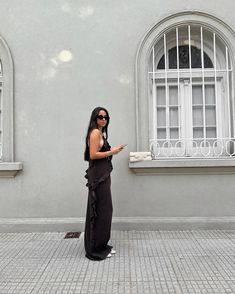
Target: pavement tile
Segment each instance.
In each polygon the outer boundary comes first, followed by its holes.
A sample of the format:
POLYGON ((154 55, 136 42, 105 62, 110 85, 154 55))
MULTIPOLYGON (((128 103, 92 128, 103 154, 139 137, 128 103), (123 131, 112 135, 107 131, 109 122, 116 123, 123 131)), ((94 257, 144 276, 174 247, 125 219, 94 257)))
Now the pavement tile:
POLYGON ((112 258, 97 262, 91 261, 85 258, 84 243, 84 234, 82 233, 79 239, 64 239, 65 233, 0 233, 0 294, 82 294, 92 293, 123 294, 127 293, 136 294, 157 294, 171 293, 178 294, 209 293, 214 294, 235 293, 235 231, 210 230, 206 231, 112 231, 111 243, 118 252, 112 258))

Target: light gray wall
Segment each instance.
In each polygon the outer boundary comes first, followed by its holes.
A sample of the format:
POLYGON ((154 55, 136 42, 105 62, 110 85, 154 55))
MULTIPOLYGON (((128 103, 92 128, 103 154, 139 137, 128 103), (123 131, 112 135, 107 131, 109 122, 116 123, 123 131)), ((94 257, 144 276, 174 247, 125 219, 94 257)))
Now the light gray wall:
POLYGON ((129 151, 136 151, 135 124, 135 74, 134 70, 136 54, 139 43, 151 26, 168 15, 187 10, 197 10, 217 16, 235 29, 235 21, 234 16, 235 4, 233 0, 193 1, 151 0, 120 0, 58 1, 38 0, 6 1, 0 0, 0 34, 6 41, 13 55, 15 82, 15 137, 16 161, 23 161, 24 170, 13 179, 0 179, 0 218, 18 218, 35 217, 48 218, 85 217, 87 194, 85 184, 84 173, 87 165, 83 160, 84 140, 91 109, 100 105, 110 110, 111 120, 109 131, 109 140, 111 144, 128 143, 128 147, 119 155, 113 158, 114 170, 112 177, 114 217, 228 217, 234 215, 234 203, 235 175, 168 175, 137 176, 128 169, 129 151), (66 49, 72 53, 72 60, 67 62, 59 60, 59 53, 66 49))

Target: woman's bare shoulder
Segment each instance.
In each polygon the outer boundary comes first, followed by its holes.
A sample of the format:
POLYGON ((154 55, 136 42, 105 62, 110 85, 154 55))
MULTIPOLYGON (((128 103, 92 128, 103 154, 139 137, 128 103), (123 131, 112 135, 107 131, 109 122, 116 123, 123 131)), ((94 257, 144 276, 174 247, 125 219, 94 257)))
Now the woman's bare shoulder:
POLYGON ((90 137, 100 137, 101 135, 100 131, 97 129, 93 129, 90 133, 90 137))

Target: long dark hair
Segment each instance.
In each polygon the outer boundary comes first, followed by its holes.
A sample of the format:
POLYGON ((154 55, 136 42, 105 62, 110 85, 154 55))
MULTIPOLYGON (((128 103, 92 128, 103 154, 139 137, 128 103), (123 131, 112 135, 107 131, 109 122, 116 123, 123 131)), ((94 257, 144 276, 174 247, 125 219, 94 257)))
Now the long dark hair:
POLYGON ((108 131, 109 119, 110 119, 108 111, 103 107, 96 107, 92 112, 91 114, 90 121, 88 126, 86 138, 85 145, 86 145, 84 155, 84 159, 85 161, 89 161, 90 156, 89 155, 89 144, 88 146, 89 138, 90 134, 92 130, 97 128, 97 124, 96 121, 100 111, 102 110, 106 112, 107 118, 107 122, 105 126, 103 127, 102 132, 105 136, 106 140, 108 137, 108 131))

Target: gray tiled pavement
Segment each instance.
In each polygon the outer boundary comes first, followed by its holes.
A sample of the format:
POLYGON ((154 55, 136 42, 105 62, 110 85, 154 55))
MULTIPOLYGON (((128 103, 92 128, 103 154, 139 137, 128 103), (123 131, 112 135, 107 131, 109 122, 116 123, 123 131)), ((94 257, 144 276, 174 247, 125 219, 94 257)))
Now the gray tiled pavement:
POLYGON ((0 294, 34 294, 38 293, 57 294, 64 293, 68 294, 77 293, 106 293, 110 294, 115 293, 138 293, 142 294, 159 293, 173 293, 177 294, 184 293, 220 293, 235 293, 235 231, 112 231, 111 244, 116 248, 117 253, 114 257, 98 262, 90 261, 84 257, 83 234, 77 239, 64 239, 65 233, 0 233, 0 294))

